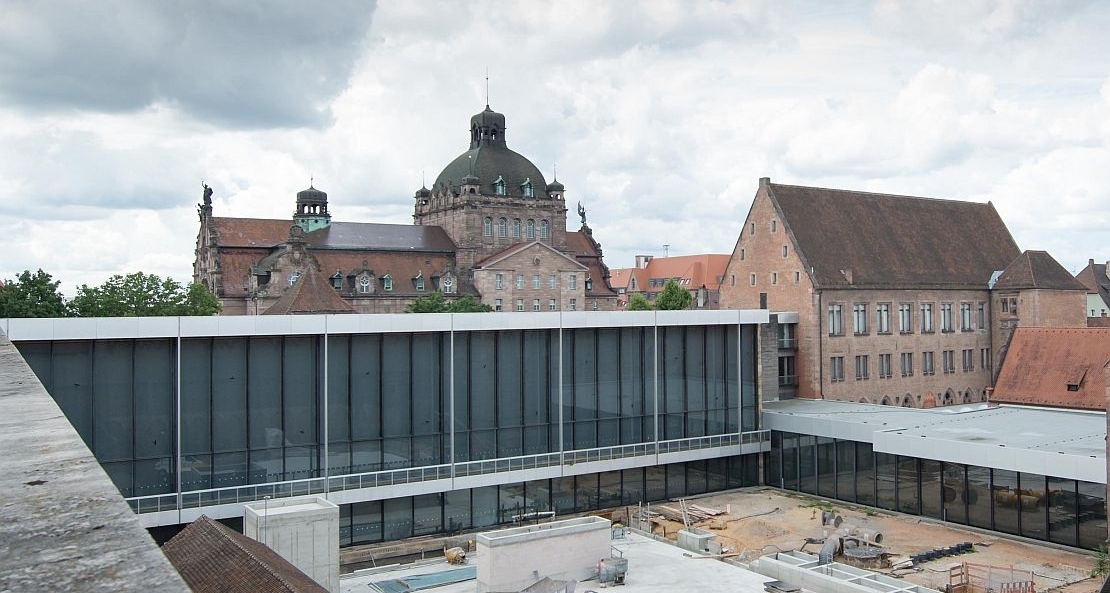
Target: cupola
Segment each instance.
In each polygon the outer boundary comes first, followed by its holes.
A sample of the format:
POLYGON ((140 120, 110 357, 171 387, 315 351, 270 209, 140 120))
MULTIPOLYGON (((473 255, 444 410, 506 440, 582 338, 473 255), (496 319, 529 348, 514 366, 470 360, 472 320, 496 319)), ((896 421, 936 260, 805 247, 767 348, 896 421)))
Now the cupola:
POLYGON ((331 217, 327 205, 327 193, 316 189, 310 182, 310 187, 297 193, 296 208, 294 215, 294 222, 306 232, 309 232, 329 226, 331 217))

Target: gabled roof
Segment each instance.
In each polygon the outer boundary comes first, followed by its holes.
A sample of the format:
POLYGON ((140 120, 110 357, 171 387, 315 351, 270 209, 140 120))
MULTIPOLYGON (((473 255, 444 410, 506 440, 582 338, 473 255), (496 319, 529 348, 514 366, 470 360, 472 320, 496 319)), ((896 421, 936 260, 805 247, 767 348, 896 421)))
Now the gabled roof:
POLYGON ((495 267, 499 263, 513 256, 536 246, 537 246, 563 259, 569 264, 579 266, 585 270, 586 266, 547 244, 539 241, 531 241, 514 244, 485 258, 475 263, 474 269, 479 269, 495 267))
POLYGON ((1107 406, 1104 367, 1110 360, 1110 328, 1047 328, 1017 327, 1014 333, 1007 351, 990 401, 994 402, 1094 410, 1105 410, 1107 406))
MULTIPOLYGON (((453 252, 456 248, 455 244, 441 227, 435 226, 364 223, 332 222, 329 226, 303 234, 309 249, 333 249, 379 251, 453 252)), ((217 247, 272 247, 285 242, 293 222, 289 220, 213 217, 212 222, 216 233, 217 247)))
POLYGON ((304 275, 291 286, 287 288, 280 298, 262 314, 269 315, 310 314, 326 314, 353 313, 354 309, 347 303, 321 274, 309 265, 304 275))
POLYGON ((668 257, 656 257, 651 259, 644 268, 625 268, 612 270, 614 286, 626 287, 634 274, 637 282, 637 291, 644 292, 662 291, 662 286, 651 287, 649 279, 677 279, 684 288, 692 289, 704 285, 708 288, 716 289, 719 283, 718 278, 723 276, 730 256, 726 254, 698 254, 692 255, 668 257))
POLYGON ((767 183, 766 187, 773 203, 780 213, 787 232, 795 239, 799 254, 818 288, 841 287, 872 287, 985 289, 993 272, 1002 269, 1019 255, 1020 251, 992 204, 945 200, 767 183))
POLYGON ((993 287, 996 290, 1042 289, 1049 290, 1085 290, 1084 286, 1077 280, 1060 264, 1045 251, 1025 251, 1006 266, 993 287))
POLYGON ((165 544, 162 550, 192 590, 198 593, 324 593, 328 591, 268 547, 202 515, 165 544))
POLYGON ((1110 278, 1107 274, 1108 270, 1106 263, 1095 263, 1093 259, 1090 259, 1088 265, 1076 275, 1076 279, 1087 288, 1089 294, 1098 294, 1109 307, 1110 305, 1110 278))

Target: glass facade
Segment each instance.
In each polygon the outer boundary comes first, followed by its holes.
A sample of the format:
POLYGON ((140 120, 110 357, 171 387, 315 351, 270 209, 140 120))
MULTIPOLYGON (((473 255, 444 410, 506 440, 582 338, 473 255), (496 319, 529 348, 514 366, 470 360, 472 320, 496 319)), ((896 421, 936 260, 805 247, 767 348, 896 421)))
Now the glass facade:
POLYGON ((1097 549, 1106 539, 1106 488, 1104 484, 874 452, 872 444, 771 431, 772 451, 765 456, 765 482, 784 488, 921 516, 1088 549, 1097 549))
MULTIPOLYGON (((21 342, 16 346, 126 498, 171 493, 184 492, 643 443, 758 430, 755 326, 732 324, 330 334, 21 342)), ((751 477, 744 485, 756 484, 759 470, 703 461, 668 466, 662 474, 641 469, 512 486, 507 485, 344 506, 348 542, 373 541, 502 522, 507 508, 589 509, 725 488, 730 471, 751 477)))

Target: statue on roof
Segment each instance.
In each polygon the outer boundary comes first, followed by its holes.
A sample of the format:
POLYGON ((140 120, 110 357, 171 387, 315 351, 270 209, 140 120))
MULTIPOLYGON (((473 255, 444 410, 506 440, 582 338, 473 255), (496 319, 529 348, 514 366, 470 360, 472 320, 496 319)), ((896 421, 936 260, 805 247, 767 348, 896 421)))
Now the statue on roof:
POLYGON ((203 203, 206 205, 211 205, 212 201, 211 197, 213 193, 213 189, 204 182, 202 182, 203 192, 203 203))
POLYGON ((586 209, 582 206, 580 200, 578 203, 577 210, 580 217, 582 225, 586 225, 586 209))

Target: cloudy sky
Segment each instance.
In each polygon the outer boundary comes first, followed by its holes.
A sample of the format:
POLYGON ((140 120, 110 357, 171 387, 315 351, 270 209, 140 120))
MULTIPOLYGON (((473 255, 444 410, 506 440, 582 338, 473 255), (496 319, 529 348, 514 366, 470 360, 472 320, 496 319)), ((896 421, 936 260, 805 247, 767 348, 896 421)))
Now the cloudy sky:
POLYGON ((507 116, 509 145, 565 184, 571 209, 581 200, 610 267, 630 267, 635 254, 730 252, 761 176, 784 183, 994 202, 1022 249, 1046 249, 1072 272, 1110 255, 1110 4, 1091 1, 920 0, 752 2, 548 0, 509 1, 333 0, 326 2, 126 0, 40 2, 0 0, 0 279, 41 267, 62 281, 67 294, 81 283, 98 284, 112 274, 142 271, 187 281, 191 274, 202 180, 213 186, 217 216, 287 218, 297 193, 314 177, 336 220, 411 224, 412 193, 467 147, 469 117, 484 108, 488 67, 490 105, 507 116))

